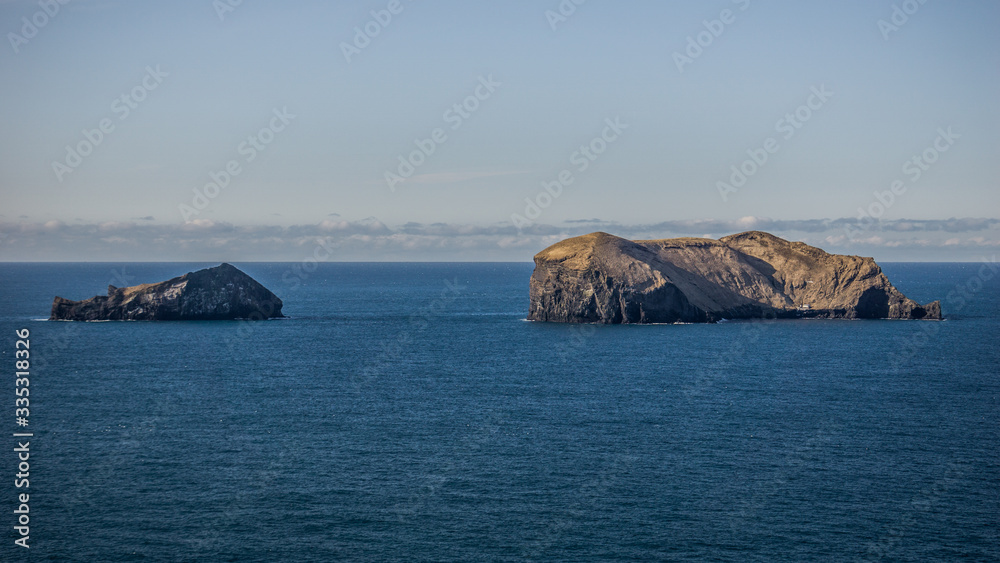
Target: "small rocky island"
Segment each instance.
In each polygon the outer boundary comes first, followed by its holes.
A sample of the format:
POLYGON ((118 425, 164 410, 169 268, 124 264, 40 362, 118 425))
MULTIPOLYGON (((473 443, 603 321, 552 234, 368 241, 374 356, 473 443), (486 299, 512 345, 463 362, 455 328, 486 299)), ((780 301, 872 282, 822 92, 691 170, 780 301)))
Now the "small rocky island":
POLYGON ((75 301, 56 296, 53 302, 50 320, 96 321, 101 320, 216 320, 280 318, 283 303, 277 296, 255 280, 232 265, 225 263, 219 266, 189 273, 163 282, 120 288, 108 286, 108 296, 98 296, 82 301, 75 301))
POLYGON ((715 322, 723 319, 811 317, 861 319, 942 319, 939 300, 923 306, 904 296, 889 281, 872 258, 834 255, 800 242, 791 242, 764 232, 753 231, 717 239, 696 238, 630 241, 601 231, 561 241, 538 253, 530 283, 529 320, 574 323, 646 323, 715 322))

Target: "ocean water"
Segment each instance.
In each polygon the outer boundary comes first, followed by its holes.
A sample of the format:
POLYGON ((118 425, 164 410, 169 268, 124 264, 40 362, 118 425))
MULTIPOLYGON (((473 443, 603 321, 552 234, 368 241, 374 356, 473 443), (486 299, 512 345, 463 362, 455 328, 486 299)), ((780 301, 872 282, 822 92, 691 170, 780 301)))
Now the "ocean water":
MULTIPOLYGON (((209 264, 0 264, 0 351, 11 378, 16 328, 31 331, 31 549, 13 548, 15 456, 11 437, 0 458, 4 527, 0 560, 81 561, 1000 561, 1000 276, 980 264, 883 264, 896 287, 917 301, 943 300, 946 322, 800 320, 652 326, 578 326, 525 322, 530 264, 323 264, 310 274, 293 264, 235 264, 283 298, 288 319, 262 322, 45 322, 54 295, 77 299, 105 293, 106 286, 160 281, 209 264)), ((0 386, 0 422, 15 433, 13 384, 0 386)))

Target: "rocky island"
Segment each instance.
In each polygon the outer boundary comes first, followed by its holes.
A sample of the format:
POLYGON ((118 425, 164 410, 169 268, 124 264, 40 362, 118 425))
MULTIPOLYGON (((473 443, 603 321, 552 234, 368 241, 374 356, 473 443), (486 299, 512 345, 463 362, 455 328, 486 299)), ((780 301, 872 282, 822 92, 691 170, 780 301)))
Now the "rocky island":
POLYGON ((724 319, 813 317, 859 319, 942 319, 939 300, 923 306, 904 296, 889 281, 872 258, 834 255, 800 242, 791 242, 765 232, 752 231, 718 239, 692 238, 630 241, 601 231, 561 241, 538 253, 530 283, 529 320, 574 323, 645 323, 714 322, 724 319))
POLYGON ((108 286, 108 296, 98 296, 82 301, 73 301, 56 296, 53 302, 50 320, 96 321, 101 320, 216 320, 281 318, 282 301, 264 286, 234 266, 224 263, 219 266, 188 273, 163 282, 120 288, 108 286))

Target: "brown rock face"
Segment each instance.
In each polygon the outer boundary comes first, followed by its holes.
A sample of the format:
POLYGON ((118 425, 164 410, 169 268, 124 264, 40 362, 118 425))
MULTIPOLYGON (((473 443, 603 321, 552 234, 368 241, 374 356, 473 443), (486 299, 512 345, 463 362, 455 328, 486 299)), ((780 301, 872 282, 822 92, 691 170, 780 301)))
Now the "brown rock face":
POLYGON ((600 232, 564 240, 538 253, 534 258, 536 266, 530 282, 529 320, 584 323, 643 323, 714 322, 723 318, 787 318, 804 317, 844 318, 941 319, 939 301, 922 306, 899 293, 872 258, 833 255, 800 242, 791 242, 757 230, 715 240, 696 238, 632 241, 600 232))
POLYGON ((59 297, 54 298, 50 320, 92 321, 97 320, 203 320, 262 319, 282 317, 282 301, 262 285, 232 265, 222 265, 189 273, 164 282, 121 288, 108 286, 108 296, 98 296, 82 301, 73 301, 59 297))

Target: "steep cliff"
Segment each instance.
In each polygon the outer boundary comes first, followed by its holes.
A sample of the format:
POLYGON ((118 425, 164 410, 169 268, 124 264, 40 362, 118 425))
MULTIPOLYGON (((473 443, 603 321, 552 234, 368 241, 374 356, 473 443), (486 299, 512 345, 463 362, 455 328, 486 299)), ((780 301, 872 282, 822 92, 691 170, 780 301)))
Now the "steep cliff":
POLYGON ((82 301, 75 301, 55 296, 50 319, 83 321, 106 320, 202 320, 263 319, 281 317, 282 301, 260 283, 230 264, 222 265, 189 273, 163 282, 120 288, 108 286, 108 296, 98 296, 82 301))
POLYGON ((634 241, 599 232, 564 240, 537 254, 530 284, 529 320, 564 322, 630 323, 714 322, 720 319, 779 317, 941 319, 939 301, 922 307, 895 289, 872 258, 832 255, 803 243, 787 241, 763 232, 742 233, 717 240, 694 238, 634 241))

